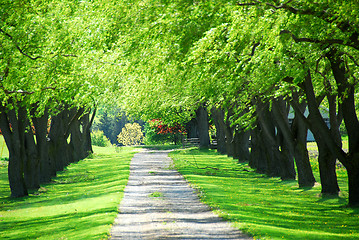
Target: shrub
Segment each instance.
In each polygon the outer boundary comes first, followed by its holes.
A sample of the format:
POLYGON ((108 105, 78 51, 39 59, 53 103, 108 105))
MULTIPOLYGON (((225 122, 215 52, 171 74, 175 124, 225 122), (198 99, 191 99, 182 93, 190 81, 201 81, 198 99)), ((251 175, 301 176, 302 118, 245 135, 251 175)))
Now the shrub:
POLYGON ((128 123, 127 123, 118 136, 117 139, 119 143, 126 146, 133 145, 139 145, 143 143, 143 139, 144 137, 142 132, 141 127, 138 123, 132 123, 134 124, 128 123))
POLYGON ((96 146, 105 147, 111 145, 111 144, 108 138, 104 135, 103 131, 98 130, 91 132, 91 138, 92 144, 96 146))

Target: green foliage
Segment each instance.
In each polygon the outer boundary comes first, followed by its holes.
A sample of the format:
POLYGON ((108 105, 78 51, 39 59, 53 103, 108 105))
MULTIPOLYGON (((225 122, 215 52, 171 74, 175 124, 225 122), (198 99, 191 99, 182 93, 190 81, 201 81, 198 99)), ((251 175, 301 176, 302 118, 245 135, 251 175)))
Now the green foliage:
POLYGON ((114 151, 113 147, 102 148, 98 147, 94 147, 95 154, 92 159, 87 159, 71 165, 64 171, 58 174, 51 184, 43 185, 38 191, 33 193, 28 197, 17 199, 13 199, 9 198, 10 190, 8 186, 7 170, 0 167, 0 217, 1 221, 0 228, 0 232, 1 238, 8 239, 107 239, 112 224, 118 213, 118 205, 123 196, 123 192, 129 177, 129 165, 134 153, 132 148, 123 149, 120 155, 114 151))
POLYGON ((103 131, 97 130, 96 131, 92 131, 91 136, 91 140, 93 145, 101 147, 106 147, 111 145, 111 144, 108 138, 104 135, 103 131))
POLYGON ((142 125, 142 121, 138 121, 131 118, 127 116, 127 114, 119 108, 116 107, 111 105, 102 105, 99 109, 95 120, 92 129, 103 131, 105 136, 110 140, 111 144, 116 144, 117 142, 117 137, 126 123, 136 122, 142 125))
MULTIPOLYGON (((359 235, 357 230, 359 226, 358 217, 358 209, 346 208, 346 199, 348 192, 347 186, 346 171, 342 168, 337 168, 339 184, 342 191, 340 197, 329 198, 320 196, 321 188, 317 185, 310 189, 298 188, 297 181, 282 181, 278 178, 270 178, 254 172, 246 163, 237 164, 237 161, 210 150, 181 150, 169 153, 174 160, 177 169, 184 175, 186 179, 198 189, 203 202, 210 205, 220 216, 231 222, 237 227, 257 238, 266 239, 358 239, 359 235)), ((315 173, 318 180, 319 170, 315 168, 315 173)))
POLYGON ((182 137, 182 133, 177 132, 173 132, 167 131, 163 133, 159 132, 157 127, 152 124, 148 122, 147 122, 144 127, 145 136, 144 137, 144 144, 147 145, 167 144, 173 143, 176 144, 180 143, 181 137, 182 137))
POLYGON ((144 127, 144 144, 147 145, 165 144, 166 143, 172 142, 172 141, 168 135, 161 134, 157 134, 156 130, 153 128, 147 123, 146 123, 144 127))
POLYGON ((141 127, 138 123, 127 123, 118 136, 118 142, 126 146, 133 145, 139 145, 143 143, 143 138, 144 138, 141 127))

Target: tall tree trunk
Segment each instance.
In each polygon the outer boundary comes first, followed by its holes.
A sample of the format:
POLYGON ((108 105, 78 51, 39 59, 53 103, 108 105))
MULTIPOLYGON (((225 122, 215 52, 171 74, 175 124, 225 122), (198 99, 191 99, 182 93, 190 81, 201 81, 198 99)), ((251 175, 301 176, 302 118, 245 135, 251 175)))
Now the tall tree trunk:
POLYGON ((70 112, 66 109, 65 109, 55 116, 52 117, 50 131, 48 136, 50 140, 49 143, 49 156, 51 165, 55 166, 56 171, 62 171, 67 164, 71 162, 69 154, 69 148, 68 144, 67 139, 69 135, 67 133, 66 128, 69 122, 70 116, 69 118, 70 112))
POLYGON ((234 157, 234 150, 233 137, 233 133, 231 127, 229 126, 228 115, 226 119, 225 120, 225 115, 223 110, 221 109, 217 109, 216 114, 219 125, 221 130, 223 130, 224 135, 224 139, 225 153, 226 153, 228 157, 234 157))
MULTIPOLYGON (((349 195, 349 205, 354 206, 359 205, 359 133, 359 121, 356 113, 355 96, 355 86, 349 82, 344 62, 337 50, 333 48, 331 51, 327 52, 326 56, 330 62, 331 66, 338 90, 338 95, 342 105, 343 117, 348 134, 349 144, 349 152, 346 154, 338 144, 332 139, 327 139, 324 134, 330 135, 324 131, 323 137, 324 137, 329 148, 337 157, 342 164, 346 167, 348 175, 349 195)), ((308 79, 307 84, 311 83, 310 79, 308 79)))
POLYGON ((318 137, 315 136, 316 138, 318 149, 319 154, 318 158, 320 175, 322 189, 321 193, 325 195, 338 195, 339 191, 340 191, 337 179, 336 170, 336 158, 331 152, 323 140, 318 140, 318 137))
MULTIPOLYGON (((278 99, 273 102, 273 110, 275 113, 273 116, 277 119, 278 127, 285 140, 282 144, 282 150, 284 155, 289 157, 287 161, 284 165, 289 166, 289 180, 294 176, 292 167, 293 167, 292 157, 294 156, 297 168, 298 174, 298 183, 300 187, 310 187, 314 186, 315 180, 310 163, 307 149, 306 145, 307 137, 307 128, 305 124, 297 114, 303 114, 307 105, 304 103, 299 106, 292 123, 292 126, 289 125, 288 115, 288 111, 284 101, 282 99, 278 99)), ((291 101, 294 102, 295 100, 291 101)))
POLYGON ((263 135, 261 128, 259 124, 257 124, 257 125, 251 132, 251 148, 250 159, 249 163, 250 167, 256 169, 257 172, 263 174, 267 172, 268 166, 267 159, 265 155, 265 149, 263 141, 263 135))
POLYGON ((258 107, 257 112, 258 120, 262 130, 261 132, 261 136, 263 147, 264 152, 266 157, 267 167, 267 171, 266 173, 270 176, 280 176, 281 170, 281 165, 280 158, 278 158, 279 153, 279 147, 276 136, 276 131, 273 117, 269 109, 269 103, 264 103, 259 100, 257 102, 258 107))
MULTIPOLYGON (((315 128, 311 128, 312 131, 316 140, 319 154, 318 157, 320 176, 322 189, 321 193, 324 195, 338 195, 340 190, 337 179, 336 170, 336 162, 337 158, 330 150, 321 136, 320 132, 315 128)), ((341 138, 339 130, 339 125, 338 118, 336 112, 336 96, 328 92, 327 97, 329 105, 330 128, 330 132, 338 146, 342 147, 341 138)))
POLYGON ((198 125, 198 129, 200 142, 200 148, 209 148, 210 145, 209 130, 208 113, 205 107, 201 106, 200 106, 196 112, 196 117, 198 125))
POLYGON ((249 161, 249 154, 250 156, 249 149, 249 145, 250 131, 242 129, 236 129, 234 135, 234 144, 235 144, 234 148, 236 159, 241 162, 249 161))
POLYGON ((295 162, 297 166, 298 176, 298 182, 300 187, 313 187, 316 181, 312 169, 307 148, 307 135, 308 129, 304 121, 296 115, 293 122, 292 128, 295 135, 295 145, 294 154, 295 162))
POLYGON ((215 125, 216 129, 217 145, 217 151, 222 154, 226 154, 225 135, 223 127, 220 123, 220 121, 224 121, 220 119, 221 117, 220 110, 215 108, 212 108, 211 112, 215 125))
POLYGON ((198 130, 197 130, 198 128, 196 118, 194 118, 190 120, 186 125, 187 138, 198 138, 198 130))
POLYGON ((280 175, 282 180, 295 180, 296 178, 296 174, 294 160, 293 156, 290 152, 288 144, 283 136, 283 135, 280 129, 279 128, 277 129, 279 133, 278 135, 278 139, 280 147, 280 151, 281 165, 281 171, 280 175))
POLYGON ((21 107, 18 111, 18 115, 17 117, 15 109, 10 110, 5 114, 5 108, 1 105, 0 127, 2 131, 9 153, 8 177, 11 193, 11 197, 20 197, 27 196, 28 194, 23 173, 24 173, 24 159, 26 156, 25 149, 24 144, 25 146, 24 132, 25 134, 25 125, 22 121, 26 118, 26 113, 21 107), (9 128, 11 123, 11 129, 9 128))
POLYGON ((80 125, 81 127, 80 121, 77 119, 75 119, 71 125, 70 130, 70 141, 69 146, 71 150, 70 151, 71 156, 72 154, 71 161, 72 162, 77 162, 82 159, 84 154, 83 151, 83 145, 82 141, 83 141, 80 130, 80 125))
POLYGON ((347 168, 348 179, 349 195, 349 205, 351 206, 358 207, 359 205, 359 165, 358 167, 359 159, 359 155, 356 155, 355 158, 351 159, 351 160, 354 164, 351 167, 347 168))
MULTIPOLYGON (((25 135, 25 143, 26 155, 24 171, 24 176, 26 185, 28 189, 30 189, 34 190, 40 188, 40 161, 38 155, 36 144, 34 139, 34 135, 31 129, 27 129, 25 135)), ((31 128, 30 124, 28 127, 31 128)), ((29 123, 28 120, 27 123, 29 123)))
POLYGON ((36 141, 37 149, 40 165, 40 183, 45 183, 50 181, 52 176, 56 176, 56 167, 51 165, 54 164, 50 162, 49 153, 49 146, 47 134, 49 116, 47 108, 44 113, 41 117, 34 117, 32 120, 35 127, 36 133, 36 141))
MULTIPOLYGON (((89 154, 93 153, 92 143, 91 138, 91 128, 93 124, 96 114, 97 108, 95 107, 92 113, 91 119, 85 121, 84 126, 84 144, 85 152, 87 153, 86 158, 89 154)), ((177 136, 176 139, 178 140, 177 136)), ((177 142, 176 143, 177 145, 177 142)))

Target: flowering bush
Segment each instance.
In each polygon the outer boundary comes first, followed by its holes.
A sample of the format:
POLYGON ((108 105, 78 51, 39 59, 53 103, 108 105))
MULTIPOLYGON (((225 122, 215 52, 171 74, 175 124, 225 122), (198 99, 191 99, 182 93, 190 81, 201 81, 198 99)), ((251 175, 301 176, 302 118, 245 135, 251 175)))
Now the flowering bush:
POLYGON ((165 124, 159 119, 154 119, 150 120, 150 126, 156 130, 157 134, 184 134, 185 132, 185 128, 181 125, 177 123, 176 123, 172 126, 165 124))
POLYGON ((181 137, 181 135, 185 134, 186 132, 185 127, 177 123, 172 125, 172 126, 163 123, 162 120, 158 119, 153 119, 148 122, 148 123, 145 129, 146 129, 146 136, 145 140, 146 144, 155 144, 169 142, 173 142, 177 144, 181 137))
POLYGON ((143 143, 143 139, 144 137, 142 132, 141 127, 138 123, 132 123, 134 124, 128 123, 127 123, 118 136, 117 139, 119 143, 126 146, 131 145, 139 145, 143 143))

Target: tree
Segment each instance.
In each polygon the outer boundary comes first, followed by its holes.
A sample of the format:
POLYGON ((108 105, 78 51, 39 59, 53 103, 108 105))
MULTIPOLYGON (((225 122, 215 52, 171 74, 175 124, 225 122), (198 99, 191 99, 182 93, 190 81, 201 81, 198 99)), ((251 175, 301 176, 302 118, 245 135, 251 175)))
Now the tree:
POLYGON ((68 163, 84 158, 92 150, 89 132, 93 119, 89 117, 91 107, 97 104, 95 99, 104 94, 103 90, 108 88, 109 81, 105 80, 105 73, 109 68, 102 63, 94 63, 104 56, 103 46, 111 42, 102 32, 108 26, 107 17, 98 22, 95 3, 87 2, 60 1, 55 0, 46 2, 30 1, 25 2, 13 1, 1 1, 1 9, 2 22, 0 28, 1 50, 0 67, 0 96, 2 100, 0 108, 0 124, 9 152, 9 180, 12 197, 19 197, 27 195, 29 189, 37 189, 40 182, 47 181, 68 163), (48 133, 48 121, 51 115, 51 126, 48 133))
POLYGON ((144 137, 142 132, 141 127, 138 123, 132 123, 134 124, 128 123, 127 123, 118 136, 118 142, 126 146, 133 145, 139 145, 143 143, 143 137, 144 137))

